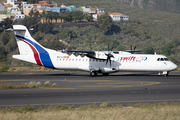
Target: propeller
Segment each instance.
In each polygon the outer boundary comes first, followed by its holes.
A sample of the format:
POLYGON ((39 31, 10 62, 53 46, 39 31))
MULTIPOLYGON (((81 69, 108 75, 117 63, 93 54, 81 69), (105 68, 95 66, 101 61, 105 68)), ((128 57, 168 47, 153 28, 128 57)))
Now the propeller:
MULTIPOLYGON (((109 51, 109 43, 108 46, 108 54, 105 53, 105 54, 107 57, 106 62, 106 66, 109 60, 110 66, 111 68, 111 57, 113 57, 114 59, 114 57, 109 51)), ((112 52, 113 48, 113 46, 111 50, 112 52)))

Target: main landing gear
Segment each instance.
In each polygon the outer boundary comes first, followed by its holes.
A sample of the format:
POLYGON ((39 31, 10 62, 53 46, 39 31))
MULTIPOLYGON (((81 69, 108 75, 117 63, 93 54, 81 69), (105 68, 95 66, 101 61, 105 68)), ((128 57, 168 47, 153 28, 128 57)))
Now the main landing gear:
MULTIPOLYGON (((91 70, 90 74, 93 78, 94 77, 98 75, 96 74, 100 72, 96 71, 92 71, 91 70)), ((103 76, 109 76, 109 73, 102 73, 103 76)))
POLYGON ((97 76, 97 72, 96 71, 92 71, 91 70, 90 75, 93 77, 97 76))

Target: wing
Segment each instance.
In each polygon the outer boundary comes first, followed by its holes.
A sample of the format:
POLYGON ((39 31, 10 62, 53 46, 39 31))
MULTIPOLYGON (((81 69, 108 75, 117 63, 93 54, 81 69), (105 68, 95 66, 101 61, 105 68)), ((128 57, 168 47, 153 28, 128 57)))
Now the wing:
MULTIPOLYGON (((101 60, 106 60, 107 59, 106 55, 105 57, 100 57, 97 55, 101 52, 89 51, 85 51, 71 50, 65 50, 64 52, 68 54, 68 55, 72 55, 72 54, 76 56, 80 55, 82 57, 86 56, 90 58, 101 60)), ((100 53, 103 54, 105 53, 100 53)))
POLYGON ((123 52, 128 52, 132 53, 137 52, 141 52, 141 50, 127 50, 123 52))

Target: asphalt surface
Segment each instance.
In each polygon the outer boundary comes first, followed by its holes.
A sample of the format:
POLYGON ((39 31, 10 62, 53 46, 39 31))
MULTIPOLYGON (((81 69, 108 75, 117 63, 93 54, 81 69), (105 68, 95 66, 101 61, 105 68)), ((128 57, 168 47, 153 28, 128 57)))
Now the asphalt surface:
POLYGON ((83 72, 65 72, 61 73, 57 72, 43 72, 31 73, 27 73, 0 73, 0 84, 4 83, 17 84, 28 83, 32 81, 41 82, 42 86, 46 81, 50 81, 50 85, 56 83, 56 87, 49 86, 49 87, 34 88, 20 89, 0 89, 0 107, 15 106, 22 106, 33 105, 37 106, 48 105, 79 105, 100 104, 104 102, 107 102, 111 104, 124 104, 145 103, 168 102, 180 102, 180 72, 171 72, 167 78, 161 75, 145 73, 116 73, 109 76, 105 76, 99 75, 96 77, 90 77, 89 73, 83 72))

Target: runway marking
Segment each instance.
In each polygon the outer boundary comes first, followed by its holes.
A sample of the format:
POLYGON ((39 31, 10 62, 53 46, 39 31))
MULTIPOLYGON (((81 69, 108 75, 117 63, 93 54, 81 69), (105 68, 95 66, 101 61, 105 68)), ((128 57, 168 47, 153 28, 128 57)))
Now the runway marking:
POLYGON ((40 89, 60 89, 64 90, 71 89, 77 89, 75 88, 50 88, 44 87, 40 87, 40 89))
POLYGON ((109 82, 113 80, 78 80, 72 81, 73 80, 69 81, 66 82, 109 82))
POLYGON ((77 86, 80 87, 112 87, 114 85, 83 85, 81 86, 77 86))
POLYGON ((133 74, 131 73, 113 73, 113 75, 118 75, 129 74, 133 74))
POLYGON ((122 85, 122 83, 119 84, 121 85, 112 85, 114 84, 118 84, 116 83, 96 83, 99 85, 82 85, 77 87, 135 87, 144 86, 157 85, 162 83, 160 82, 139 82, 141 81, 137 82, 140 84, 132 85, 125 84, 127 85, 122 85))
POLYGON ((26 79, 17 79, 15 80, 0 80, 0 82, 4 82, 13 81, 24 81, 26 79))
POLYGON ((114 84, 126 84, 124 83, 96 83, 99 84, 103 84, 101 85, 109 84, 113 85, 114 84))

